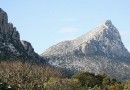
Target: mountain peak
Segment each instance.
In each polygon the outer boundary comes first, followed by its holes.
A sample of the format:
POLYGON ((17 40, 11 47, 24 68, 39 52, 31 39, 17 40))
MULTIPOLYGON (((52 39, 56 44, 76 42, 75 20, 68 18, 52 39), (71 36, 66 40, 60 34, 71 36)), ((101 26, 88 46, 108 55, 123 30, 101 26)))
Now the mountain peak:
POLYGON ((79 51, 83 53, 81 54, 90 55, 105 55, 109 57, 126 57, 128 56, 129 58, 130 54, 129 55, 128 50, 125 48, 123 42, 122 44, 121 36, 117 28, 112 24, 111 20, 106 20, 106 21, 95 28, 86 34, 80 37, 75 40, 74 41, 77 49, 74 51, 81 50, 79 51))
POLYGON ((105 21, 97 26, 97 27, 92 30, 92 31, 99 32, 103 31, 104 33, 104 31, 107 32, 111 30, 112 31, 117 31, 118 32, 117 28, 113 25, 111 20, 107 20, 105 21))
POLYGON ((106 20, 106 21, 100 24, 96 27, 84 35, 76 39, 75 38, 75 42, 77 45, 81 45, 79 44, 94 40, 99 41, 103 41, 104 42, 108 40, 116 40, 121 41, 121 37, 119 32, 117 28, 112 24, 111 20, 106 20))
POLYGON ((2 21, 0 21, 2 24, 3 25, 7 24, 8 22, 8 18, 7 13, 0 8, 0 20, 2 21))
POLYGON ((111 20, 107 20, 103 23, 108 26, 111 25, 112 25, 112 24, 111 20))
POLYGON ((4 12, 2 8, 0 8, 0 12, 4 12))
POLYGON ((112 24, 111 20, 106 20, 106 21, 96 27, 86 34, 76 39, 66 42, 62 42, 48 49, 46 53, 45 51, 46 56, 47 54, 51 55, 50 54, 52 55, 54 54, 56 55, 60 55, 62 53, 64 55, 70 55, 70 53, 73 55, 86 55, 84 56, 93 55, 103 55, 114 58, 117 57, 129 57, 130 55, 127 49, 125 48, 123 43, 122 42, 120 34, 117 28, 112 24))
POLYGON ((110 31, 108 30, 116 31, 114 30, 118 31, 114 25, 113 25, 111 20, 107 20, 105 21, 97 26, 97 27, 92 30, 93 32, 93 30, 97 32, 104 31, 105 30, 106 31, 110 31))

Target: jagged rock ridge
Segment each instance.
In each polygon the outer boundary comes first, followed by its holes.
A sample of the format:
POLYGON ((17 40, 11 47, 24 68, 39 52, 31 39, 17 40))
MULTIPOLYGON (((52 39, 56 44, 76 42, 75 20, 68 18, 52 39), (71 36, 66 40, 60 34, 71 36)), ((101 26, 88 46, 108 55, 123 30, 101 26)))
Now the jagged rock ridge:
POLYGON ((8 17, 6 13, 7 12, 4 12, 0 7, 0 58, 1 60, 14 59, 22 59, 27 60, 25 59, 36 60, 43 60, 43 58, 36 53, 35 54, 34 50, 29 42, 25 41, 21 41, 20 38, 20 36, 17 30, 16 31, 16 27, 14 27, 12 23, 8 23, 8 17))
POLYGON ((98 73, 105 73, 112 77, 114 77, 121 80, 123 79, 123 80, 129 77, 130 75, 130 54, 126 48, 124 46, 122 42, 121 37, 117 29, 112 23, 110 20, 106 20, 105 22, 99 25, 95 28, 86 34, 76 39, 68 41, 64 41, 57 44, 51 47, 45 51, 42 55, 48 58, 50 58, 49 62, 53 65, 56 66, 71 69, 81 71, 89 71, 97 74, 98 73), (120 78, 118 77, 119 75, 120 77, 120 78), (128 74, 123 74, 126 73, 128 74))

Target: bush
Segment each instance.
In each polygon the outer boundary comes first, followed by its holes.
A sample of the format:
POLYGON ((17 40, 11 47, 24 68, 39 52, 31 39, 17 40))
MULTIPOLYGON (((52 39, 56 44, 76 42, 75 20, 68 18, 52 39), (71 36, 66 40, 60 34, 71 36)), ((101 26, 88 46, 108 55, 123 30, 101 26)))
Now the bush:
POLYGON ((75 74, 72 78, 80 79, 78 80, 80 81, 82 86, 93 87, 96 85, 100 85, 101 83, 102 82, 98 80, 101 80, 93 74, 91 73, 86 72, 83 72, 75 74))
POLYGON ((78 90, 76 89, 80 87, 80 83, 78 79, 70 79, 64 78, 60 79, 62 78, 59 78, 55 77, 57 78, 51 77, 47 83, 46 82, 45 89, 48 90, 78 90))

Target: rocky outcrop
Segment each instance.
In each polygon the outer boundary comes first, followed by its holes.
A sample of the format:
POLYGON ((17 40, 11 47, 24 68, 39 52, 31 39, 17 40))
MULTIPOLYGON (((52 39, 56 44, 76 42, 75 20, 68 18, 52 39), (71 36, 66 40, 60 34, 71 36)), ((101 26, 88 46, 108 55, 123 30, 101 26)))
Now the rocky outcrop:
POLYGON ((92 72, 97 74, 101 73, 105 73, 112 77, 114 77, 121 80, 121 79, 128 78, 129 75, 130 77, 130 54, 126 48, 124 46, 122 42, 121 37, 117 29, 112 23, 110 20, 106 20, 105 22, 99 25, 95 28, 86 34, 76 39, 68 41, 64 41, 57 44, 51 47, 45 51, 42 55, 45 57, 50 58, 49 63, 55 66, 70 69, 76 71, 87 71, 92 72), (128 74, 123 74, 126 73, 128 74))
POLYGON ((35 60, 43 60, 43 58, 36 53, 35 52, 30 43, 26 41, 22 41, 20 40, 20 36, 17 30, 16 31, 16 27, 14 27, 12 23, 8 23, 8 17, 6 13, 7 12, 4 12, 0 7, 0 58, 1 60, 14 59, 21 59, 28 60, 26 59, 30 60, 28 59, 35 60))
POLYGON ((35 53, 34 49, 31 44, 32 43, 30 43, 26 41, 24 41, 22 40, 21 42, 24 47, 25 52, 26 52, 29 57, 30 60, 41 60, 42 62, 43 58, 36 53, 35 53))
POLYGON ((15 27, 14 28, 12 23, 8 23, 8 18, 6 12, 4 12, 1 8, 0 10, 0 55, 1 53, 0 58, 2 59, 6 59, 19 57, 20 58, 24 56, 25 52, 23 47, 20 41, 20 36, 18 32, 15 27))

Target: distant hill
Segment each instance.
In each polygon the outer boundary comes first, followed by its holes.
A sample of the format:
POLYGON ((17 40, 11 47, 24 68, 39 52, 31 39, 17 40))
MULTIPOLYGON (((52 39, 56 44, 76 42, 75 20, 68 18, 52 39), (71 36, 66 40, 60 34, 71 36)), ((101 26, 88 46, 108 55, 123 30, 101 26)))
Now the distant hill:
POLYGON ((97 74, 102 74, 104 73, 110 76, 119 80, 125 80, 129 78, 130 76, 130 54, 126 48, 125 48, 123 43, 122 42, 120 34, 116 27, 114 26, 110 20, 106 20, 106 21, 99 25, 95 28, 86 34, 76 39, 68 41, 63 41, 51 47, 45 51, 42 55, 43 56, 47 58, 49 58, 49 63, 57 67, 61 67, 64 68, 69 69, 75 72, 76 71, 88 71, 97 74))

